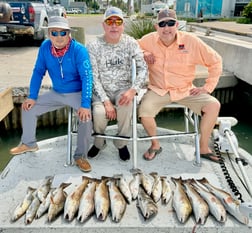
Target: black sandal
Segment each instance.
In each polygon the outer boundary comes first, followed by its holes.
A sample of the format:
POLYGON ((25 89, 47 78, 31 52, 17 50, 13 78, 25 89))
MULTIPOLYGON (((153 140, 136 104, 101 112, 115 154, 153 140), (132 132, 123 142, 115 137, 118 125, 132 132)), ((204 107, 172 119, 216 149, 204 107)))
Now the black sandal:
POLYGON ((224 159, 219 156, 217 156, 212 153, 208 153, 204 154, 200 154, 201 158, 203 158, 209 160, 213 162, 219 163, 224 160, 224 159))

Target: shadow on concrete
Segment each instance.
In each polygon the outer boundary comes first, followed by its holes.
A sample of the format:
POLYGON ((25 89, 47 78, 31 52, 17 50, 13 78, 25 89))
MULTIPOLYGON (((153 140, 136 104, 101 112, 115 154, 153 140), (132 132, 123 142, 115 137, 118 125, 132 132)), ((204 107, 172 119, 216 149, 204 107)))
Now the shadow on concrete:
POLYGON ((36 41, 31 38, 27 37, 22 37, 18 38, 14 39, 16 40, 0 39, 0 47, 32 47, 30 46, 35 47, 40 47, 40 46, 42 42, 43 41, 36 41))

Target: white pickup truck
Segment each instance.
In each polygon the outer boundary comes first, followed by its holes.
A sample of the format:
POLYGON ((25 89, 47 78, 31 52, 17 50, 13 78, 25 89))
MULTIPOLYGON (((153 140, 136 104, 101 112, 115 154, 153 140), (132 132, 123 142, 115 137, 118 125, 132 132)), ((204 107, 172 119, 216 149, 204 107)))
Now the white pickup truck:
POLYGON ((1 0, 0 5, 0 36, 4 39, 15 39, 18 37, 28 36, 35 40, 40 41, 44 40, 46 37, 46 33, 45 28, 48 24, 48 20, 50 16, 57 16, 57 15, 65 17, 66 13, 64 7, 60 5, 60 0, 7 0, 3 1, 1 0))

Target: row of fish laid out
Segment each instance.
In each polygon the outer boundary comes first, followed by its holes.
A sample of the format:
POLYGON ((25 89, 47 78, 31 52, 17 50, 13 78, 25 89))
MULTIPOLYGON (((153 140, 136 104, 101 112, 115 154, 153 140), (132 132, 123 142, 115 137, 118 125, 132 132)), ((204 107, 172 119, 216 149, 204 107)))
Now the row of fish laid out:
POLYGON ((12 216, 12 221, 18 220, 21 216, 25 215, 25 224, 29 224, 35 219, 39 218, 46 213, 48 221, 52 223, 62 212, 65 221, 71 221, 76 217, 78 221, 82 223, 88 220, 91 216, 95 215, 98 221, 105 221, 110 212, 112 222, 119 222, 122 218, 129 203, 136 199, 136 205, 145 220, 149 219, 157 215, 158 211, 158 203, 161 199, 162 204, 168 204, 171 199, 172 206, 180 223, 185 223, 192 214, 196 222, 204 225, 210 213, 219 222, 225 222, 227 219, 227 212, 244 224, 248 224, 249 219, 240 212, 239 207, 240 203, 236 200, 227 192, 210 184, 208 180, 204 178, 198 180, 192 179, 186 179, 164 176, 160 176, 155 172, 148 174, 141 171, 136 171, 133 175, 132 179, 128 182, 122 174, 111 177, 101 177, 100 179, 83 176, 81 182, 70 191, 66 192, 71 183, 62 182, 58 187, 52 187, 53 177, 46 177, 37 189, 28 186, 26 196, 15 209, 12 216))

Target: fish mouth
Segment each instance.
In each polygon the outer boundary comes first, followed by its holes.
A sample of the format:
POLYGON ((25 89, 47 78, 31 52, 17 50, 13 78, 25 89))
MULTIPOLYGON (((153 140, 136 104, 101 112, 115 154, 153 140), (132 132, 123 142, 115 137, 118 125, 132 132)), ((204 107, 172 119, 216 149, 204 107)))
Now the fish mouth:
POLYGON ((98 220, 103 221, 105 220, 105 218, 101 212, 97 217, 98 220))
POLYGON ((226 220, 227 219, 223 216, 221 216, 220 221, 221 222, 225 222, 226 220))
POLYGON ((27 219, 25 222, 25 224, 30 224, 32 221, 33 220, 27 219))
POLYGON ((202 225, 205 224, 205 219, 199 218, 197 223, 202 225))
POLYGON ((70 215, 67 213, 64 217, 66 220, 71 221, 70 215))

